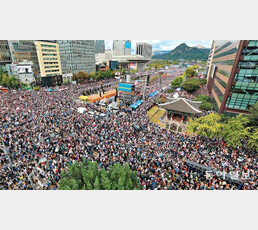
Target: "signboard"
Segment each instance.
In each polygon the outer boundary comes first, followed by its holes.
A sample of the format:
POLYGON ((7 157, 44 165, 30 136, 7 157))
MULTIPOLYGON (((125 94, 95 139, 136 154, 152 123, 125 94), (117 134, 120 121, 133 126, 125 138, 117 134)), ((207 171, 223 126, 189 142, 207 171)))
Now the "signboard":
POLYGON ((131 49, 131 42, 130 41, 126 41, 125 44, 125 48, 131 49))
POLYGON ((137 69, 137 63, 135 62, 130 62, 129 68, 130 67, 132 69, 137 69))
POLYGON ((133 84, 119 83, 118 86, 118 90, 121 91, 130 92, 135 91, 135 86, 133 84))
POLYGON ((18 72, 19 74, 32 73, 32 69, 31 66, 27 65, 22 65, 24 66, 17 66, 18 72))
POLYGON ((118 61, 111 61, 110 60, 109 65, 112 70, 118 69, 118 63, 119 65, 118 61))

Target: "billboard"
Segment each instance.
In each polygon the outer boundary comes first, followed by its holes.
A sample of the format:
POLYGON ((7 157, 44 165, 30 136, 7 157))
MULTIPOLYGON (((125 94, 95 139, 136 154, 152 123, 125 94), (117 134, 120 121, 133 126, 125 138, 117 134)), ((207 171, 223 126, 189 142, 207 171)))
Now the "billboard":
POLYGON ((131 41, 126 41, 125 44, 125 48, 131 49, 131 41))
POLYGON ((121 91, 130 92, 135 91, 135 86, 133 84, 119 83, 118 86, 118 90, 121 91))
POLYGON ((19 74, 23 74, 32 73, 32 69, 31 66, 27 65, 19 65, 21 66, 17 66, 18 72, 19 74))
POLYGON ((109 65, 112 70, 118 69, 118 63, 119 65, 118 61, 109 61, 109 65))
POLYGON ((135 62, 131 62, 130 61, 129 68, 133 69, 137 69, 137 63, 135 62))

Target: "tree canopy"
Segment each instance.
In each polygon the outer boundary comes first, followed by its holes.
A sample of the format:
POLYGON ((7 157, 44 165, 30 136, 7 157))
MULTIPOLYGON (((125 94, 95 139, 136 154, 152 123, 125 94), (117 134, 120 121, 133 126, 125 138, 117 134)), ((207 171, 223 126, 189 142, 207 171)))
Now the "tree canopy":
POLYGON ((194 92, 200 88, 200 83, 199 79, 195 78, 190 78, 186 80, 181 84, 183 85, 181 85, 184 90, 185 90, 189 93, 193 93, 194 92))
POLYGON ((100 166, 97 162, 93 162, 84 160, 81 162, 76 162, 68 166, 67 172, 62 172, 62 178, 59 182, 59 189, 64 190, 137 190, 141 189, 138 179, 135 172, 130 169, 128 165, 124 166, 119 163, 117 163, 111 166, 108 171, 100 167, 100 166))
POLYGON ((253 126, 258 126, 258 102, 256 102, 254 106, 250 109, 250 113, 251 113, 248 118, 249 118, 250 124, 253 126))
POLYGON ((198 95, 192 100, 197 101, 202 101, 202 103, 199 108, 202 109, 207 110, 211 110, 212 108, 212 103, 211 105, 209 96, 201 94, 198 95))
POLYGON ((184 79, 184 76, 179 76, 175 78, 174 78, 172 82, 171 81, 171 86, 172 88, 176 88, 180 87, 184 79))
POLYGON ((195 119, 191 119, 187 127, 188 134, 194 134, 202 136, 209 138, 221 138, 230 146, 234 147, 243 145, 243 143, 247 143, 248 147, 258 149, 258 131, 257 127, 252 127, 248 126, 248 120, 247 116, 240 114, 235 117, 228 118, 218 114, 213 113, 209 114, 209 115, 195 119))
POLYGON ((197 75, 196 69, 198 68, 198 64, 197 66, 193 66, 188 68, 185 72, 184 74, 187 78, 192 77, 198 76, 197 75))
POLYGON ((15 76, 9 76, 8 74, 1 71, 0 72, 0 85, 1 85, 5 87, 17 89, 21 84, 19 79, 15 76))
POLYGON ((222 128, 222 124, 220 123, 221 119, 222 119, 220 115, 212 113, 206 116, 194 119, 190 119, 189 125, 187 127, 188 130, 187 131, 191 134, 196 134, 202 136, 204 136, 210 138, 216 137, 219 138, 222 136, 221 130, 222 128))
POLYGON ((76 83, 81 82, 82 82, 88 79, 89 79, 89 75, 85 72, 84 71, 80 71, 72 76, 72 80, 78 82, 76 83))
POLYGON ((239 145, 243 145, 241 141, 248 138, 250 134, 249 132, 249 128, 247 127, 246 126, 248 122, 248 118, 245 116, 241 114, 235 117, 231 117, 228 121, 223 124, 223 129, 221 130, 223 138, 226 142, 228 144, 231 146, 235 147, 239 145))

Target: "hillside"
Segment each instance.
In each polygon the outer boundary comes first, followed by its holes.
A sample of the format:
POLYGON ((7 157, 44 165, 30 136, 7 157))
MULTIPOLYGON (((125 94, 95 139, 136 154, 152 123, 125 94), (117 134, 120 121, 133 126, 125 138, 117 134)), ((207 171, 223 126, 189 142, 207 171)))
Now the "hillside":
POLYGON ((196 59, 203 60, 207 60, 210 50, 209 48, 206 48, 198 46, 198 48, 196 47, 190 47, 188 46, 184 43, 182 43, 173 50, 169 52, 162 54, 153 55, 152 58, 152 59, 165 60, 176 60, 180 59, 189 60, 198 60, 196 59))

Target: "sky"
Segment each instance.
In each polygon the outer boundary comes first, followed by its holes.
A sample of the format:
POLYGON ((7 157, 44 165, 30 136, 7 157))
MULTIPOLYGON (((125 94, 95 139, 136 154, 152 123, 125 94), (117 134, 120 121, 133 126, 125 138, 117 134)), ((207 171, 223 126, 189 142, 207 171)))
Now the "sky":
MULTIPOLYGON (((194 46, 201 45, 210 49, 212 40, 131 40, 132 42, 132 53, 135 53, 136 43, 139 42, 145 42, 151 44, 153 47, 153 51, 158 50, 171 50, 175 48, 177 46, 182 43, 186 43, 189 46, 194 46)), ((108 49, 112 49, 113 40, 105 40, 105 48, 108 49)))

